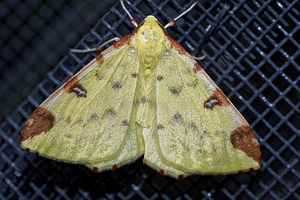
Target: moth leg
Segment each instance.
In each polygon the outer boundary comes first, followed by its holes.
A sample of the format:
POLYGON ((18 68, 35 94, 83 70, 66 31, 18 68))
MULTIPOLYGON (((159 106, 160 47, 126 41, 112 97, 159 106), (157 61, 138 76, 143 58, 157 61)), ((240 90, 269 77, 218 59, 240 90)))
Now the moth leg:
POLYGON ((196 60, 197 60, 201 61, 205 59, 206 58, 206 54, 202 54, 204 55, 198 57, 194 56, 191 56, 196 60))
POLYGON ((99 51, 104 48, 104 47, 110 43, 115 42, 121 39, 117 37, 115 37, 101 44, 99 47, 90 49, 70 49, 71 52, 76 53, 87 53, 92 52, 99 51))

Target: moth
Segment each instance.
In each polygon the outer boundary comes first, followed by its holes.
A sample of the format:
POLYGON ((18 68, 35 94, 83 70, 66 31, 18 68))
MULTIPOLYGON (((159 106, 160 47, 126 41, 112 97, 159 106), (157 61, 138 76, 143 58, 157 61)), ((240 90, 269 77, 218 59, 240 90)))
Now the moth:
MULTIPOLYGON (((153 16, 148 16, 138 25, 126 9, 122 0, 121 4, 131 19, 132 23, 137 26, 134 32, 120 39, 99 55, 72 77, 40 105, 29 118, 25 125, 20 138, 20 146, 26 150, 45 157, 65 162, 84 165, 97 172, 109 169, 115 169, 123 165, 133 162, 139 157, 144 156, 144 163, 155 169, 160 173, 180 179, 193 174, 211 175, 220 174, 228 174, 257 169, 261 166, 261 154, 259 144, 251 128, 245 119, 196 61, 178 42, 168 36, 166 29, 169 25, 173 25, 178 18, 170 21, 165 27, 153 16)), ((179 18, 197 4, 196 1, 186 12, 182 13, 179 18)))

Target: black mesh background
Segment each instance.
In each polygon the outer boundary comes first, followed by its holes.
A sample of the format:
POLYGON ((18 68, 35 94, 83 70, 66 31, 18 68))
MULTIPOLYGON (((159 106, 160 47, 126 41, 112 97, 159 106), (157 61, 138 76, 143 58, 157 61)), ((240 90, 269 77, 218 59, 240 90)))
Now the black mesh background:
POLYGON ((47 72, 51 69, 69 52, 69 48, 75 45, 83 35, 91 29, 99 19, 99 17, 104 15, 113 3, 119 0, 101 0, 100 4, 98 0, 72 1, 60 1, 24 0, 4 0, 0 2, 0 83, 0 123, 4 120, 6 115, 16 108, 21 101, 26 98, 33 89, 45 76, 47 72))
MULTIPOLYGON (((252 126, 261 145, 262 155, 262 168, 254 172, 223 176, 190 176, 181 182, 161 175, 143 164, 141 158, 134 163, 113 171, 109 171, 96 174, 82 166, 61 163, 46 159, 24 151, 18 146, 20 133, 26 120, 39 104, 77 71, 98 54, 93 53, 76 55, 69 53, 64 57, 57 64, 16 109, 0 126, 0 199, 141 199, 280 199, 300 199, 300 125, 299 108, 300 96, 299 81, 300 27, 299 23, 300 5, 298 0, 265 1, 261 0, 247 1, 230 1, 231 7, 225 16, 221 19, 219 28, 200 51, 208 56, 200 64, 227 95, 252 126)), ((200 1, 198 5, 188 14, 178 21, 177 25, 168 29, 168 34, 182 44, 187 51, 192 52, 198 48, 208 26, 213 23, 224 6, 224 1, 200 1)), ((115 36, 121 37, 132 32, 134 28, 118 3, 111 8, 79 42, 77 48, 89 48, 94 47, 115 36)), ((139 22, 148 14, 153 14, 164 24, 187 8, 191 4, 183 0, 165 1, 139 1, 126 1, 127 6, 135 19, 139 22)))

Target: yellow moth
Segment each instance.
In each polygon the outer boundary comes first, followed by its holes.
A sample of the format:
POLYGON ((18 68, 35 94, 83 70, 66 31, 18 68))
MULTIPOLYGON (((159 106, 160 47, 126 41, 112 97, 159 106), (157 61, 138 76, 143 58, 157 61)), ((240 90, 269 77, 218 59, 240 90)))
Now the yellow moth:
MULTIPOLYGON (((189 53, 177 42, 168 36, 165 28, 175 23, 176 19, 171 21, 164 28, 154 16, 148 16, 137 27, 133 33, 122 38, 116 42, 88 64, 56 91, 35 110, 26 123, 21 135, 20 144, 22 148, 46 157, 65 162, 82 164, 90 168, 96 173, 108 169, 113 169, 132 162, 143 155, 144 163, 154 168, 160 173, 181 179, 186 176, 194 174, 227 174, 259 168, 261 164, 260 159, 261 155, 259 144, 252 130, 245 119, 189 53)), ((122 5, 134 24, 136 23, 126 9, 122 1, 122 5)))

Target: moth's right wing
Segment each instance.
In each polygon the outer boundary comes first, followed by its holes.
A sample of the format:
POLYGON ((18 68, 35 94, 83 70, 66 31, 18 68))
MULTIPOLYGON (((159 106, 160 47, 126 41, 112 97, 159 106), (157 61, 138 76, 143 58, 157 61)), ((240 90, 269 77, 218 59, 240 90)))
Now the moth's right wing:
POLYGON ((109 168, 114 164, 124 164, 137 157, 143 153, 144 149, 142 139, 136 135, 135 124, 133 121, 135 110, 134 102, 139 66, 138 57, 129 45, 132 35, 129 35, 117 42, 101 54, 75 75, 38 107, 28 120, 22 132, 20 144, 24 149, 35 152, 43 156, 62 161, 74 163, 81 163, 98 170, 109 168))
MULTIPOLYGON (((260 166, 260 156, 261 156, 259 144, 253 132, 248 123, 224 94, 220 90, 194 59, 175 41, 168 38, 171 44, 168 50, 168 54, 157 63, 156 99, 157 107, 157 130, 152 133, 157 137, 153 137, 158 150, 158 155, 163 163, 176 169, 192 174, 225 174, 236 173, 240 171, 248 171, 252 169, 258 169, 260 166)), ((179 175, 177 172, 165 169, 166 173, 179 175)), ((146 145, 145 154, 145 158, 150 150, 146 145)))

